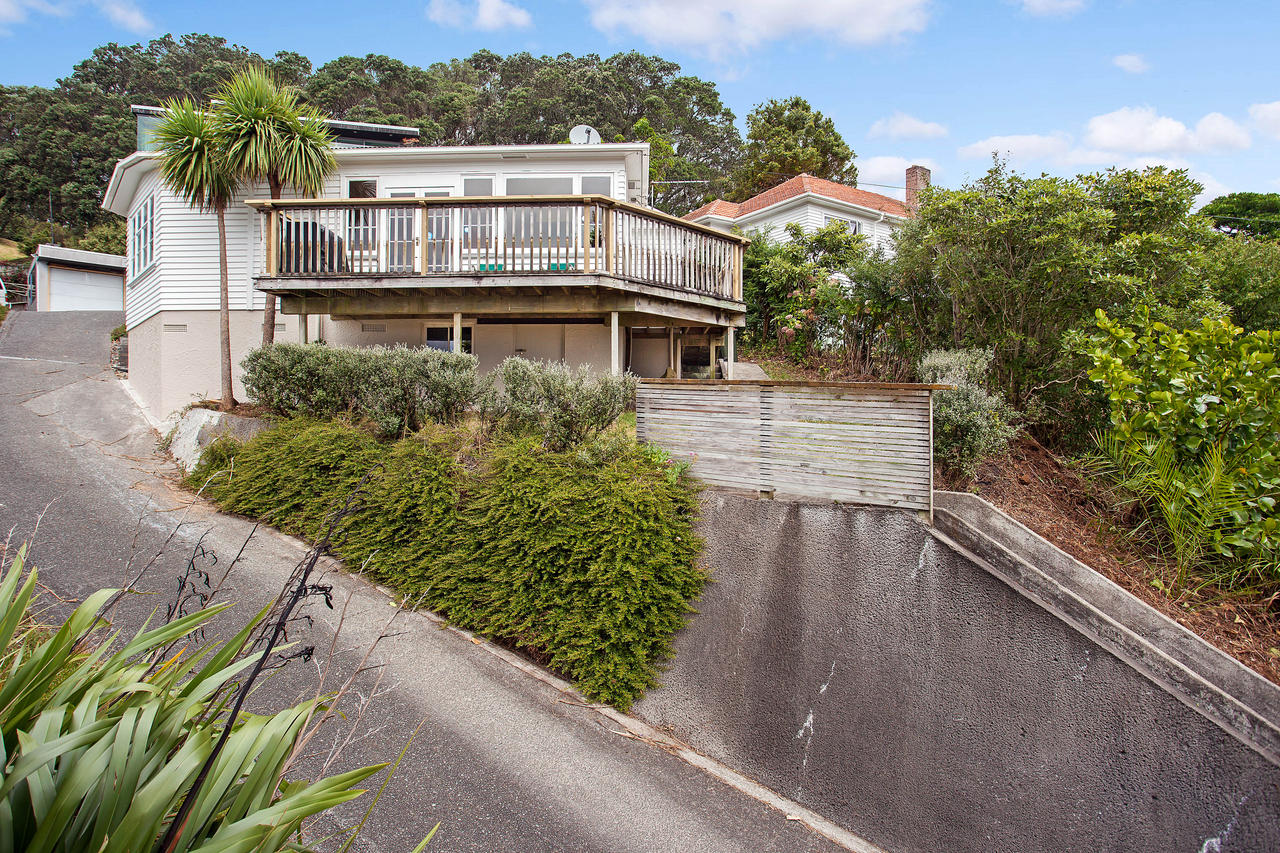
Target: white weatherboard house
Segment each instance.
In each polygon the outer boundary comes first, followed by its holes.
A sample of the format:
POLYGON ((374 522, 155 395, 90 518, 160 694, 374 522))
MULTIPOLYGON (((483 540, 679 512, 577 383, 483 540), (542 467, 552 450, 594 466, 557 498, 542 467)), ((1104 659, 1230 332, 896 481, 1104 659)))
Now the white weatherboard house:
POLYGON ((852 232, 865 235, 870 247, 893 253, 893 234, 897 227, 910 216, 917 203, 919 192, 930 184, 930 169, 915 164, 906 170, 906 203, 887 196, 804 174, 796 176, 740 203, 715 200, 686 215, 687 220, 726 231, 736 230, 741 233, 760 233, 772 239, 784 239, 786 225, 797 224, 808 232, 835 222, 844 223, 852 232))
POLYGON ((41 243, 37 248, 27 274, 27 292, 28 308, 40 311, 124 311, 124 287, 126 260, 124 256, 68 248, 41 243))
MULTIPOLYGON (((265 293, 281 298, 277 339, 322 341, 335 345, 405 344, 472 351, 488 371, 513 354, 653 377, 709 371, 723 359, 731 373, 734 329, 745 323, 740 281, 743 239, 646 208, 649 151, 647 143, 418 147, 413 128, 332 122, 338 166, 320 199, 271 200, 264 185, 243 190, 227 213, 232 343, 238 395, 243 395, 238 364, 260 341, 265 293)), ((154 415, 162 417, 199 398, 218 396, 218 245, 215 215, 198 213, 162 184, 157 154, 142 149, 117 163, 102 206, 128 219, 129 233, 126 320, 130 341, 130 383, 154 415)), ((137 108, 142 139, 159 110, 137 108)))

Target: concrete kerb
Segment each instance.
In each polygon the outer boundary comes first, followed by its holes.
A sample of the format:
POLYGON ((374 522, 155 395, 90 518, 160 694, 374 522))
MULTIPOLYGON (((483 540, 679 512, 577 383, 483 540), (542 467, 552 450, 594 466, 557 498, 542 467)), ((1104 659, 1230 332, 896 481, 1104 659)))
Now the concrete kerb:
POLYGON ((1168 693, 1280 767, 1280 688, 1066 553, 976 495, 951 492, 935 492, 935 525, 931 535, 956 549, 1122 659, 1168 693))

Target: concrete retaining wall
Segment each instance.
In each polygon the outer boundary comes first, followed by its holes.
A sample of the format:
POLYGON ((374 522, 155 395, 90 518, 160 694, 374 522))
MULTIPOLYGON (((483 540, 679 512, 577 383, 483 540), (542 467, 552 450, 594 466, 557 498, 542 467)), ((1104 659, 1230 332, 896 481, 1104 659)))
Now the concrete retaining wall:
MULTIPOLYGON (((1051 579, 989 538, 973 539, 1006 562, 1000 569, 906 513, 857 507, 767 501, 720 491, 705 494, 702 529, 716 582, 708 587, 662 686, 638 704, 640 716, 890 851, 1202 851, 1280 851, 1280 765, 1275 751, 1279 689, 1214 650, 1167 656, 1168 639, 1205 646, 1165 620, 1117 631, 1115 616, 1098 596, 1076 595, 1070 574, 1051 579)), ((1053 562, 1048 551, 1032 559, 1053 562)))

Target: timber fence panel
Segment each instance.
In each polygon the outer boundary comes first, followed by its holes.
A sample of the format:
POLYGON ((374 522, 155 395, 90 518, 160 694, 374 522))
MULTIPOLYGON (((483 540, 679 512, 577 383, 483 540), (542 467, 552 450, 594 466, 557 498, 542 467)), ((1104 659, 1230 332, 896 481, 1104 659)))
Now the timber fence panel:
POLYGON ((674 459, 691 462, 691 472, 709 484, 767 492, 900 508, 932 513, 932 463, 931 392, 940 386, 899 384, 649 380, 641 383, 637 392, 637 436, 665 448, 674 459))

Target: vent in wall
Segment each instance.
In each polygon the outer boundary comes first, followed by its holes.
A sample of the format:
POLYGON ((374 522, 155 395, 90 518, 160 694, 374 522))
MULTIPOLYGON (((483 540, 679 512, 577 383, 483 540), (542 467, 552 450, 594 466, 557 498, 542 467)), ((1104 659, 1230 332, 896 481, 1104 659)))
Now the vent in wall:
POLYGON ((163 324, 163 332, 187 332, 187 324, 167 324, 163 324))
POLYGON ((279 334, 285 332, 286 328, 285 323, 276 323, 275 326, 275 333, 279 334))
POLYGON ((387 328, 385 323, 361 323, 361 332, 378 332, 385 333, 387 328))

